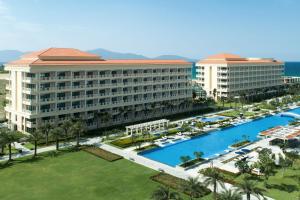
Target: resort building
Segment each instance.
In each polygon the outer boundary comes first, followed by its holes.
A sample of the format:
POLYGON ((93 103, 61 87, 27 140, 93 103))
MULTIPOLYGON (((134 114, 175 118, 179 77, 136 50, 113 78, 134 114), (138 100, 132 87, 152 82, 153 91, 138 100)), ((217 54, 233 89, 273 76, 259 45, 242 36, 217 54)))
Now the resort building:
POLYGON ((284 76, 284 83, 287 84, 291 85, 295 84, 299 84, 300 82, 300 77, 294 76, 284 76))
POLYGON ((203 88, 206 91, 207 95, 217 99, 222 97, 229 98, 237 97, 243 94, 250 96, 254 96, 260 93, 276 91, 279 88, 284 84, 283 80, 284 70, 284 63, 271 58, 244 58, 237 55, 229 54, 217 54, 202 60, 196 63, 196 77, 197 81, 203 88))
POLYGON ((51 48, 31 53, 24 56, 19 60, 11 62, 5 65, 5 70, 9 71, 8 83, 6 87, 7 93, 6 117, 11 127, 16 130, 29 132, 43 123, 59 123, 66 119, 75 118, 80 118, 85 120, 89 129, 120 124, 126 124, 138 121, 170 115, 189 110, 192 97, 192 92, 190 84, 192 63, 181 60, 105 60, 96 55, 74 49, 64 48, 51 48))

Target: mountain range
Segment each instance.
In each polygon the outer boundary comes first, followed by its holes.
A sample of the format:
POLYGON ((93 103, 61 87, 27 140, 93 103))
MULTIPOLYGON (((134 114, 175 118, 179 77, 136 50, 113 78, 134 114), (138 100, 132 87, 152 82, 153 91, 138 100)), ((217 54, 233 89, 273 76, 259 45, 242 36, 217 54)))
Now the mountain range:
MULTIPOLYGON (((150 58, 143 55, 136 54, 132 53, 124 53, 116 52, 108 50, 102 48, 98 48, 96 49, 86 51, 88 52, 96 54, 100 56, 104 59, 158 59, 162 60, 171 59, 181 59, 193 62, 197 61, 197 59, 194 59, 181 56, 177 55, 163 55, 155 57, 150 58)), ((17 50, 0 50, 0 64, 3 63, 10 62, 8 61, 16 60, 22 56, 24 54, 29 52, 24 52, 17 50)))

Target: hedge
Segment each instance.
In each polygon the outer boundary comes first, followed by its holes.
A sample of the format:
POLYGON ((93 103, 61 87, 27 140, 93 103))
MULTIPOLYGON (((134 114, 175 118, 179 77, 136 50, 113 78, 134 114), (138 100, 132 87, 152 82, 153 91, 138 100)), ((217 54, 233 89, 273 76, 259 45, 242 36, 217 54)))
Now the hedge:
POLYGON ((92 146, 90 147, 83 147, 82 149, 87 152, 101 158, 110 162, 112 162, 123 158, 123 157, 118 155, 105 150, 97 147, 92 147, 92 146))

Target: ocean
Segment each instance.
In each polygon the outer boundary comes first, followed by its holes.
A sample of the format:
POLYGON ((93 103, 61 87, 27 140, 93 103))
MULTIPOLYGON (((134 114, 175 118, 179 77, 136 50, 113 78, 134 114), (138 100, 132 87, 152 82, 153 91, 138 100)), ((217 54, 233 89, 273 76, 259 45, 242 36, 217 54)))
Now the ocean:
MULTIPOLYGON (((285 62, 285 68, 284 75, 287 76, 296 76, 300 77, 300 62, 285 62)), ((196 77, 196 71, 195 64, 193 64, 192 73, 192 78, 195 79, 196 77)))

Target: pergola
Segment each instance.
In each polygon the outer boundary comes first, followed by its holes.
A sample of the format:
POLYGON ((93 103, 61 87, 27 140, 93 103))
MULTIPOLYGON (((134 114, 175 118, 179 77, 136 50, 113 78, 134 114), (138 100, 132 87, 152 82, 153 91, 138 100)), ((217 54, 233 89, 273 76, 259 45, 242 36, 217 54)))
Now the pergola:
POLYGON ((161 119, 159 120, 143 123, 127 126, 126 127, 126 134, 130 134, 130 135, 134 134, 143 133, 143 131, 152 131, 153 129, 157 129, 161 130, 166 128, 168 125, 169 124, 169 120, 165 119, 161 119))

